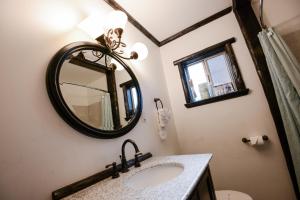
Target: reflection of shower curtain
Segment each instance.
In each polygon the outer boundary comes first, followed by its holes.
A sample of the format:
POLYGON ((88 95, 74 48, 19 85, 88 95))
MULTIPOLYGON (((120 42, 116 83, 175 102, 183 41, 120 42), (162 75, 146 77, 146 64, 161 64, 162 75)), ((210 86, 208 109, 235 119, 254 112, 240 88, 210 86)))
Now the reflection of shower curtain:
POLYGON ((107 93, 106 94, 102 96, 101 103, 102 127, 103 130, 113 130, 114 128, 112 115, 111 104, 110 95, 111 94, 107 93))
POLYGON ((292 54, 287 46, 283 40, 273 29, 269 28, 268 30, 264 30, 258 34, 267 62, 276 94, 277 99, 286 132, 287 137, 295 169, 298 185, 299 190, 300 188, 300 65, 292 54))

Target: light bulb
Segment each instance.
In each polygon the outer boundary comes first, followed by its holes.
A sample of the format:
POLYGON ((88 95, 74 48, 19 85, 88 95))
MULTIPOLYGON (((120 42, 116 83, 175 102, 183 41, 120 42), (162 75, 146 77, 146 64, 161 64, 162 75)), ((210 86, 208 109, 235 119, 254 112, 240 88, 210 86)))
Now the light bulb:
POLYGON ((106 19, 106 23, 105 28, 108 29, 113 29, 122 28, 124 30, 126 24, 128 19, 126 14, 124 12, 120 11, 113 11, 109 13, 106 19))
POLYGON ((137 60, 141 60, 140 61, 145 59, 148 55, 148 50, 145 44, 138 42, 136 43, 132 46, 131 51, 133 51, 137 53, 138 53, 138 57, 137 60))
POLYGON ((116 66, 116 70, 120 71, 124 69, 124 68, 119 62, 114 59, 112 59, 111 62, 111 64, 115 64, 116 66))

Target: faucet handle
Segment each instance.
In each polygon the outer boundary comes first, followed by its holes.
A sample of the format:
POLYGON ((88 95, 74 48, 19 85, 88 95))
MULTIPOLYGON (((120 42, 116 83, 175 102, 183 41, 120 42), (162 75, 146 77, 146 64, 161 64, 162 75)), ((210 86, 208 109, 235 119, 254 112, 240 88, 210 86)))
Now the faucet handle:
POLYGON ((116 162, 112 162, 114 163, 105 166, 105 168, 113 167, 111 168, 113 168, 113 172, 112 176, 113 180, 114 178, 118 178, 119 177, 119 173, 117 167, 116 162))
POLYGON ((144 154, 141 152, 137 152, 136 151, 135 156, 140 156, 144 154))
POLYGON ((121 172, 124 173, 125 173, 129 171, 127 161, 125 156, 123 156, 119 155, 121 162, 121 167, 122 165, 121 172))
POLYGON ((142 153, 141 152, 137 152, 135 155, 135 167, 140 167, 141 165, 138 158, 140 158, 138 157, 142 155, 142 153))

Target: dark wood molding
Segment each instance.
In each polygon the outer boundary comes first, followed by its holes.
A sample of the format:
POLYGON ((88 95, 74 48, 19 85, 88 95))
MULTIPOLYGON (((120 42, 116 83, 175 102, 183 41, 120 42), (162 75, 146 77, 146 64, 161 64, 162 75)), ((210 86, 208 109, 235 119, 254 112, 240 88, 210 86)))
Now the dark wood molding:
POLYGON ((232 7, 229 7, 225 9, 212 15, 209 17, 194 24, 175 34, 167 38, 160 42, 159 46, 162 46, 184 35, 194 30, 211 22, 231 12, 232 11, 232 7))
POLYGON ((71 57, 69 62, 72 64, 76 65, 92 70, 99 72, 105 73, 106 74, 108 70, 107 67, 99 63, 95 63, 90 61, 86 59, 82 53, 79 53, 78 56, 71 57))
POLYGON ((178 65, 178 64, 186 61, 189 60, 196 58, 202 59, 200 58, 202 54, 206 54, 206 53, 218 48, 223 47, 227 44, 231 44, 237 41, 236 40, 235 38, 231 38, 227 40, 226 40, 211 46, 194 53, 179 59, 173 62, 174 65, 178 65))
POLYGON ((217 102, 222 101, 229 99, 230 99, 247 95, 249 93, 249 89, 244 89, 240 90, 226 94, 218 96, 213 97, 199 101, 191 103, 187 103, 186 102, 185 107, 190 108, 199 106, 203 105, 217 102))
POLYGON ((227 43, 226 45, 225 43, 225 50, 228 56, 232 66, 230 69, 237 88, 246 88, 246 87, 242 78, 242 75, 238 66, 238 64, 232 47, 231 43, 227 43))
POLYGON ((287 138, 282 119, 277 101, 275 92, 264 54, 257 35, 262 30, 260 25, 252 8, 250 0, 233 0, 233 10, 237 19, 248 48, 252 57, 254 63, 266 97, 277 131, 284 154, 287 165, 293 185, 294 189, 297 199, 300 199, 300 195, 294 166, 287 138))
MULTIPOLYGON (((113 169, 111 168, 105 170, 88 177, 84 179, 71 184, 67 186, 61 188, 53 192, 52 193, 52 199, 54 200, 58 200, 75 193, 96 183, 100 181, 110 177, 113 173, 113 169)), ((142 155, 138 158, 140 162, 141 162, 153 156, 152 155, 151 153, 147 153, 142 155)), ((128 161, 128 166, 130 167, 134 166, 135 160, 136 159, 132 159, 128 161)), ((120 163, 118 166, 117 164, 117 169, 120 171, 122 167, 120 163)))
POLYGON ((103 0, 109 5, 116 10, 120 10, 124 12, 128 17, 128 21, 139 30, 148 38, 155 44, 159 47, 160 47, 184 35, 194 30, 211 22, 231 12, 232 11, 232 7, 231 6, 212 15, 192 25, 173 35, 161 41, 160 41, 156 38, 143 26, 131 15, 119 4, 114 0, 103 0))
POLYGON ((110 95, 111 102, 112 114, 113 119, 114 129, 119 129, 123 126, 121 126, 119 110, 118 97, 117 90, 115 73, 115 69, 111 69, 113 70, 108 70, 106 74, 107 82, 107 88, 110 95))
POLYGON ((125 82, 124 82, 119 85, 121 87, 127 86, 126 87, 132 86, 133 88, 134 84, 132 80, 130 80, 125 82))
POLYGON ((190 93, 189 90, 187 81, 185 73, 184 67, 182 63, 178 63, 177 66, 178 64, 178 68, 181 81, 184 93, 185 99, 187 104, 189 104, 192 100, 189 94, 190 93))
POLYGON ((139 30, 148 38, 155 44, 158 46, 160 46, 160 42, 144 27, 134 18, 121 6, 115 1, 113 0, 103 0, 113 8, 117 10, 119 10, 123 11, 127 15, 129 22, 139 30))

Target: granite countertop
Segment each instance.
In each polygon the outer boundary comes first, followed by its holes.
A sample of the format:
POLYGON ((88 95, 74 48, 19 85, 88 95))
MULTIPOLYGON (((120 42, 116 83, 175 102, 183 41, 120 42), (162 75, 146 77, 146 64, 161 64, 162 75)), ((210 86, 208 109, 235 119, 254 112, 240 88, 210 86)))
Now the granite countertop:
POLYGON ((137 168, 132 167, 128 173, 120 173, 120 177, 115 179, 108 178, 82 190, 62 199, 67 200, 184 200, 188 198, 207 166, 213 154, 194 154, 192 155, 164 156, 162 157, 153 157, 141 163, 141 167, 137 168), (176 177, 158 185, 137 189, 129 186, 127 182, 129 178, 143 170, 160 165, 166 165, 174 165, 183 167, 183 171, 176 177))

